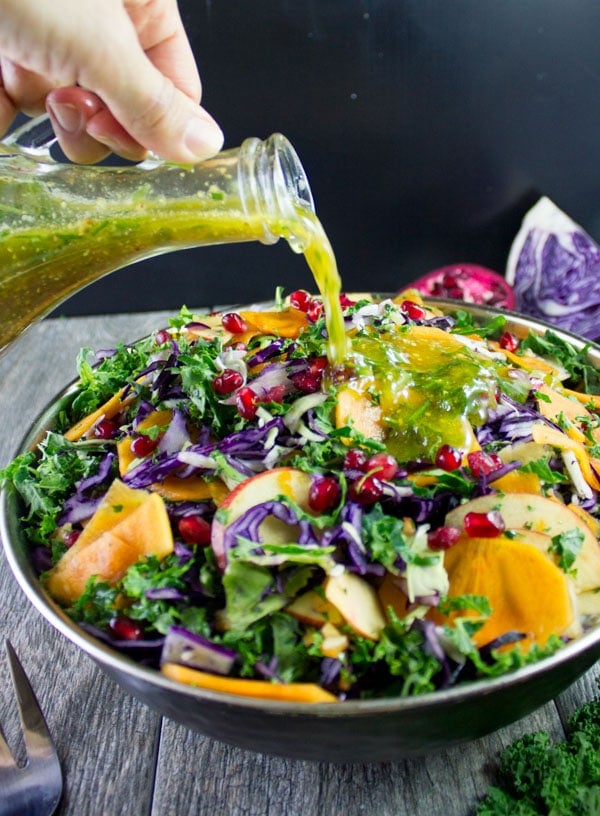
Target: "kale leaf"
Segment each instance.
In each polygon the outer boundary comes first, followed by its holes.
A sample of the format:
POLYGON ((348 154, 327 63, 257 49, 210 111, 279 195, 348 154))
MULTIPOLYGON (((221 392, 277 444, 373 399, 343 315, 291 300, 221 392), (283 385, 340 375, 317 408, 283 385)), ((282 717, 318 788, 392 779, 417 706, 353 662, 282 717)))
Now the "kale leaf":
POLYGON ((514 741, 501 753, 498 786, 492 786, 476 811, 476 816, 567 816, 600 815, 600 698, 581 705, 569 720, 566 739, 554 743, 545 731, 528 734, 514 741))
POLYGON ((549 330, 542 336, 532 333, 522 340, 520 346, 520 352, 529 349, 540 356, 556 360, 569 374, 570 379, 566 384, 571 387, 589 394, 600 394, 600 373, 590 360, 588 356, 588 346, 578 350, 549 330))

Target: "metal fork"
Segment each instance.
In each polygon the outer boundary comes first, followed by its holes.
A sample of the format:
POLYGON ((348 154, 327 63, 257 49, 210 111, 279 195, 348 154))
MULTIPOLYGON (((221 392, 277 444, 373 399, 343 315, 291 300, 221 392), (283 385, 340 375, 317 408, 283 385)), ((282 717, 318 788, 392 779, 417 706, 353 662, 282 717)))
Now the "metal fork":
POLYGON ((0 729, 0 816, 51 816, 55 811, 62 793, 62 774, 57 754, 43 716, 26 675, 10 642, 6 640, 5 645, 21 722, 28 762, 22 767, 17 766, 0 729))

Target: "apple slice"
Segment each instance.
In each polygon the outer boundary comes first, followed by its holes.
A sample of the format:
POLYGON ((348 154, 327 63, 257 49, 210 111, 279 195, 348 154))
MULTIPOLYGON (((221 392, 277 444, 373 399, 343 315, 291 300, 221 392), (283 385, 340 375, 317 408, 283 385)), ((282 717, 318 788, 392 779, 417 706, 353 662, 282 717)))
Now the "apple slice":
POLYGON ((386 622, 377 593, 373 587, 366 580, 353 573, 345 572, 341 574, 328 577, 325 584, 325 593, 327 600, 337 608, 346 622, 360 635, 371 640, 378 640, 386 622))
POLYGON ((297 596, 292 603, 285 608, 286 611, 298 620, 311 626, 317 627, 321 627, 328 622, 334 625, 339 625, 343 619, 338 609, 319 593, 314 590, 309 590, 301 595, 297 596))
POLYGON ((594 591, 582 593, 577 597, 577 602, 579 614, 583 617, 592 617, 595 623, 600 622, 600 592, 594 591))
POLYGON ((549 457, 551 450, 548 446, 532 441, 526 442, 519 442, 511 446, 502 449, 498 454, 501 460, 506 463, 517 461, 524 465, 540 459, 549 457))
POLYGON ((347 636, 341 632, 331 623, 327 623, 320 629, 323 636, 323 640, 321 644, 321 651, 324 656, 334 658, 339 658, 342 653, 349 647, 349 640, 347 636))
MULTIPOLYGON (((225 570, 227 559, 224 543, 224 536, 227 526, 235 521, 244 513, 255 506, 273 500, 282 495, 288 496, 304 510, 309 512, 308 496, 312 478, 303 471, 289 467, 282 467, 260 473, 244 481, 231 491, 220 505, 212 524, 211 545, 220 569, 225 570)), ((297 530, 272 517, 268 517, 260 526, 259 530, 262 540, 273 543, 285 543, 297 540, 297 530)))
POLYGON ((445 525, 461 527, 468 512, 485 513, 495 510, 500 511, 507 530, 525 530, 535 533, 542 533, 552 538, 573 529, 579 530, 583 536, 583 542, 574 564, 576 574, 573 579, 576 592, 579 593, 600 588, 600 545, 585 521, 565 505, 554 499, 531 493, 498 493, 479 497, 459 506, 448 513, 445 520, 445 525))
POLYGON ((354 429, 365 437, 381 441, 383 437, 382 414, 381 408, 373 402, 367 394, 361 393, 349 387, 338 390, 336 404, 336 427, 341 428, 351 424, 354 429))

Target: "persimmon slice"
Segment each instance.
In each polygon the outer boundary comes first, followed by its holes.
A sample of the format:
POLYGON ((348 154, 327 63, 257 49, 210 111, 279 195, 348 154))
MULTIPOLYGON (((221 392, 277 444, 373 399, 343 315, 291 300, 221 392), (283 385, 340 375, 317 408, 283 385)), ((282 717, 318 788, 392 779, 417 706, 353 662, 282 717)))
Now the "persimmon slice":
POLYGON ((173 539, 169 520, 163 500, 159 495, 147 493, 145 500, 117 523, 81 547, 75 546, 67 551, 49 572, 46 579, 46 588, 55 599, 68 606, 83 594, 87 581, 94 576, 111 584, 116 583, 131 565, 143 558, 152 555, 162 558, 173 551, 173 539))
MULTIPOLYGON (((477 646, 482 646, 510 631, 522 632, 525 637, 519 644, 526 650, 534 643, 544 645, 552 634, 561 636, 574 621, 574 612, 567 576, 549 558, 534 545, 504 536, 493 538, 472 538, 465 536, 444 554, 450 583, 449 596, 472 595, 487 596, 493 612, 473 638, 477 646)), ((431 614, 437 622, 452 622, 458 613, 451 613, 447 620, 437 610, 431 614)))

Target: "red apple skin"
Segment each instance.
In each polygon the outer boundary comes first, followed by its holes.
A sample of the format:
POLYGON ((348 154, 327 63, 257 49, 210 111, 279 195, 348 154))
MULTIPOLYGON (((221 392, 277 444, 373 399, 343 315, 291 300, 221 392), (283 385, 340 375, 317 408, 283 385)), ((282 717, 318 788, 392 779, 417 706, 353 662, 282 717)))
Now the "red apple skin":
MULTIPOLYGON (((211 535, 211 546, 219 568, 224 572, 227 562, 227 557, 224 546, 224 534, 227 526, 253 506, 276 499, 279 495, 288 495, 305 510, 309 512, 308 497, 311 479, 308 474, 298 469, 289 467, 282 467, 262 472, 245 480, 234 488, 220 504, 218 511, 227 511, 227 522, 225 523, 217 518, 213 519, 211 535)), ((274 540, 285 540, 282 536, 286 526, 274 519, 267 519, 261 527, 263 534, 272 534, 274 540)))

